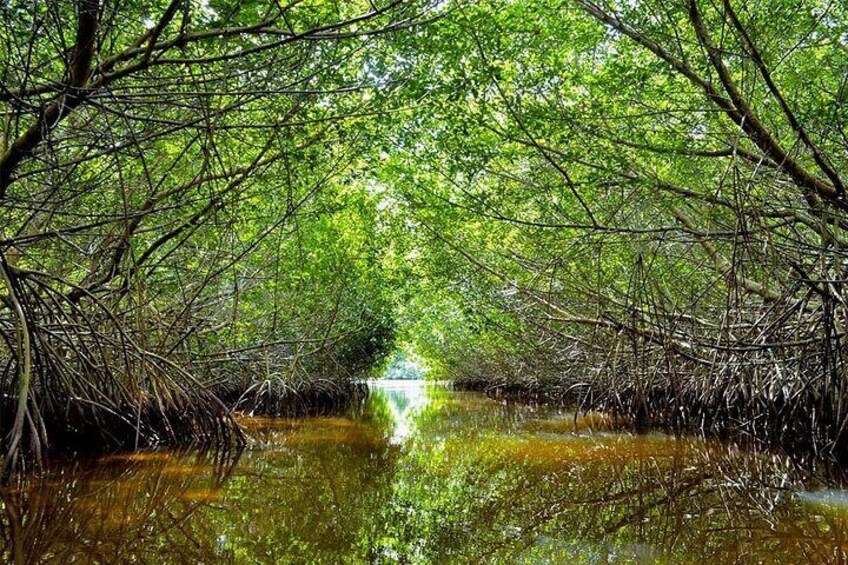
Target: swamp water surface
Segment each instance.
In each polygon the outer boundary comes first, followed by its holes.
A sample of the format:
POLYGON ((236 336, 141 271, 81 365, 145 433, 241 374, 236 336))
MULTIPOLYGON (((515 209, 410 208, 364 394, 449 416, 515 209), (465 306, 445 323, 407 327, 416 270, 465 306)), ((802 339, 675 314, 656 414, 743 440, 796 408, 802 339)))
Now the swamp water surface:
POLYGON ((2 491, 3 559, 19 563, 577 563, 694 563, 844 563, 848 541, 848 494, 804 476, 779 456, 747 453, 726 445, 658 434, 636 435, 614 431, 602 417, 580 417, 555 408, 498 402, 479 394, 455 392, 417 382, 373 382, 369 401, 345 416, 296 419, 247 419, 243 422, 257 444, 234 459, 189 452, 156 451, 109 457, 57 467, 43 477, 29 479, 22 489, 2 491))

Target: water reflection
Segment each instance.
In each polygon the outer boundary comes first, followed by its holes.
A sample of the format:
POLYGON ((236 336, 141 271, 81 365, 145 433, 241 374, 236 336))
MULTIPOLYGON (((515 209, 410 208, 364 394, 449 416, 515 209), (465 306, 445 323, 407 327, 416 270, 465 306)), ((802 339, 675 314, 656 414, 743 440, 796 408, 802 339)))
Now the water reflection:
POLYGON ((749 454, 727 446, 654 434, 635 436, 613 431, 612 422, 600 415, 579 418, 551 408, 504 403, 416 383, 380 383, 366 405, 334 418, 244 420, 256 447, 235 458, 194 453, 156 452, 119 456, 54 468, 49 474, 0 493, 0 538, 4 562, 29 563, 758 563, 845 563, 848 540, 848 495, 799 472, 782 457, 749 454))
POLYGON ((424 380, 384 380, 369 381, 369 386, 373 396, 381 397, 383 398, 391 416, 391 443, 401 443, 412 434, 414 427, 414 417, 428 402, 428 387, 424 380))

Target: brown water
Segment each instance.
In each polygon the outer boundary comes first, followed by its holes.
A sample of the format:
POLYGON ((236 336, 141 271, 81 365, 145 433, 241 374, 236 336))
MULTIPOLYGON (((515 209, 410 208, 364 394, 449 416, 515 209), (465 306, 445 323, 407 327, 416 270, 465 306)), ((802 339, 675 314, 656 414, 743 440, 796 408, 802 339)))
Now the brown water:
POLYGON ((415 382, 378 384, 367 404, 345 416, 328 418, 244 420, 257 445, 236 458, 161 451, 109 457, 57 468, 44 477, 30 479, 23 489, 2 491, 2 542, 5 561, 24 563, 584 563, 710 563, 845 563, 848 544, 848 493, 816 481, 795 470, 783 457, 749 454, 733 448, 697 440, 613 432, 603 417, 575 418, 557 409, 496 402, 475 394, 453 392, 415 382))

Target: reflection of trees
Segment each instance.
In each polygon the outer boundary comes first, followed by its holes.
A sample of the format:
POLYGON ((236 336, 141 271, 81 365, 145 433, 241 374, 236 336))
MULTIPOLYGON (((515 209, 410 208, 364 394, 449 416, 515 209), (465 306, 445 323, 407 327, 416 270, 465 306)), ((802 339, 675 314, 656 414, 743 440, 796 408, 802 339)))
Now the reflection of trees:
POLYGON ((248 454, 227 490, 226 509, 214 517, 237 557, 247 562, 276 563, 338 563, 363 561, 380 524, 372 519, 386 503, 395 451, 389 448, 383 430, 342 421, 326 420, 323 426, 319 421, 279 442, 276 450, 248 454))
POLYGON ((193 518, 208 507, 212 498, 228 480, 237 457, 148 453, 124 458, 107 458, 94 465, 59 469, 41 478, 33 478, 19 488, 4 490, 1 495, 3 514, 0 520, 0 540, 4 559, 17 564, 50 563, 152 563, 221 560, 212 539, 193 523, 193 518))
POLYGON ((781 458, 749 455, 732 448, 658 436, 528 434, 519 421, 538 416, 518 406, 491 404, 484 410, 465 412, 453 400, 430 407, 418 420, 423 437, 449 438, 434 445, 419 444, 402 460, 395 479, 395 498, 385 520, 394 529, 386 542, 388 554, 419 556, 413 562, 469 562, 500 563, 543 562, 640 563, 844 563, 848 541, 848 519, 835 512, 813 512, 798 505, 791 492, 801 487, 797 474, 781 458), (445 435, 446 428, 457 428, 457 418, 468 423, 490 423, 467 433, 445 435))
POLYGON ((51 474, 0 495, 3 505, 0 533, 4 561, 29 564, 40 563, 332 563, 365 561, 371 542, 379 532, 380 524, 372 519, 386 500, 395 450, 388 447, 387 410, 378 398, 361 410, 355 422, 340 418, 316 418, 304 420, 258 420, 248 424, 262 450, 244 452, 238 461, 191 454, 155 453, 108 458, 95 463, 57 469, 51 474))
POLYGON ((581 423, 570 434, 564 415, 553 416, 546 408, 484 401, 480 397, 432 389, 428 406, 416 411, 416 437, 402 447, 392 447, 391 409, 386 394, 375 393, 354 418, 260 419, 244 421, 260 449, 243 453, 238 461, 196 455, 160 453, 101 460, 98 464, 61 469, 20 489, 1 492, 0 542, 5 560, 20 563, 376 563, 716 563, 842 563, 848 538, 848 517, 834 510, 801 506, 791 494, 802 486, 798 474, 781 458, 748 455, 731 448, 656 435, 632 436, 585 431, 581 423))

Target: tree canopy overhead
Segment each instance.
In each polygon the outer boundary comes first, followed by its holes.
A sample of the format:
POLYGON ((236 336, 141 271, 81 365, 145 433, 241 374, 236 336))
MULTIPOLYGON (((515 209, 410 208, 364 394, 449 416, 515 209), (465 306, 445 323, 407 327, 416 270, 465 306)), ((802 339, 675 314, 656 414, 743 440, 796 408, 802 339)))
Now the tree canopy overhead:
POLYGON ((3 340, 0 414, 10 468, 23 452, 37 459, 46 447, 95 430, 104 444, 137 445, 189 437, 228 442, 239 436, 232 410, 278 412, 295 395, 320 403, 336 397, 398 347, 425 360, 433 375, 474 385, 527 388, 649 420, 716 431, 731 425, 769 441, 811 441, 816 450, 837 453, 846 447, 845 327, 846 117, 848 14, 840 1, 708 0, 599 2, 585 0, 173 1, 64 0, 5 3, 0 9, 0 103, 3 119, 0 148, 0 259, 4 291, 0 327, 3 340))

